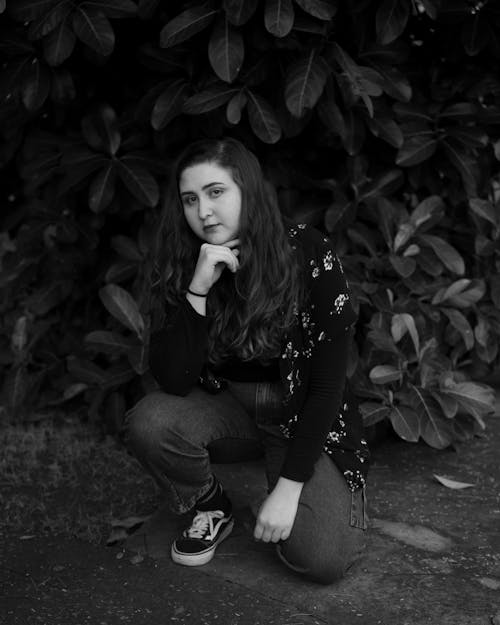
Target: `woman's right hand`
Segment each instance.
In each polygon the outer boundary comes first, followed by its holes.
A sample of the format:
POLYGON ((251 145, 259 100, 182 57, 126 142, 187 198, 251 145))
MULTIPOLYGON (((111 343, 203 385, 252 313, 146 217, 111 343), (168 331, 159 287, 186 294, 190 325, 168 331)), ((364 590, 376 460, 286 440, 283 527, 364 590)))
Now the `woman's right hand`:
POLYGON ((216 245, 205 243, 201 245, 198 259, 190 285, 190 289, 201 294, 207 294, 213 285, 219 278, 226 267, 234 273, 238 270, 239 266, 238 256, 240 251, 236 248, 240 243, 239 239, 234 239, 222 245, 216 245))

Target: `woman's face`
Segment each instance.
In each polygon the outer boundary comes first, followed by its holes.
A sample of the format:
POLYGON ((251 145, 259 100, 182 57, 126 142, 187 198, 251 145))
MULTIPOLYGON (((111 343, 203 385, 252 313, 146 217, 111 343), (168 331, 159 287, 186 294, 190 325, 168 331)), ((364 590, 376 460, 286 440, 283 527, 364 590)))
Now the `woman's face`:
POLYGON ((231 171, 212 162, 206 162, 187 167, 182 171, 179 181, 179 191, 186 219, 193 232, 202 240, 215 245, 221 245, 237 237, 239 233, 241 206, 241 190, 233 179, 231 171))

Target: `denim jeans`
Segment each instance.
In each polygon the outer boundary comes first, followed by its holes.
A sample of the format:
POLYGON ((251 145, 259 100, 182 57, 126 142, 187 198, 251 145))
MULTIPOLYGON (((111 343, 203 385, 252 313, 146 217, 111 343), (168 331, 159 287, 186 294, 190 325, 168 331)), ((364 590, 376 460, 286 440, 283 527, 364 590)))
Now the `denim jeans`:
MULTIPOLYGON (((286 455, 288 439, 280 432, 282 387, 280 382, 244 383, 229 381, 227 389, 213 396, 200 388, 194 388, 185 398, 156 391, 149 394, 127 413, 124 429, 125 441, 131 451, 154 478, 165 494, 170 508, 180 514, 189 511, 211 486, 211 462, 234 462, 254 459, 264 454, 269 492, 274 487, 286 455)), ((316 581, 330 583, 342 577, 361 551, 367 522, 365 490, 350 491, 343 476, 330 458, 324 452, 316 463, 313 476, 304 484, 290 538, 278 544, 278 555, 288 567, 316 581)))

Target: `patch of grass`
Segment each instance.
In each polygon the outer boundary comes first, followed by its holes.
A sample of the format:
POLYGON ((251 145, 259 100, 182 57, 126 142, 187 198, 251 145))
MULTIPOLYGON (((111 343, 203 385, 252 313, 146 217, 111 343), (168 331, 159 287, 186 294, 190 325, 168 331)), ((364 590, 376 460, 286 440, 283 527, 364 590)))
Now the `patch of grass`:
POLYGON ((119 442, 108 436, 104 436, 92 426, 79 423, 67 423, 59 427, 47 421, 36 425, 14 427, 10 426, 0 429, 0 511, 0 532, 5 535, 47 533, 78 537, 93 543, 104 543, 110 532, 111 520, 150 513, 158 504, 158 490, 152 479, 119 442))

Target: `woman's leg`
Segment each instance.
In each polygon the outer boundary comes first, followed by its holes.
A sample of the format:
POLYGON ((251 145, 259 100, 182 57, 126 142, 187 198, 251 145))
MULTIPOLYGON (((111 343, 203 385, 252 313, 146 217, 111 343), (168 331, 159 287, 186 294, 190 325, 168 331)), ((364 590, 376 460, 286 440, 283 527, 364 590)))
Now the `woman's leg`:
POLYGON ((328 584, 340 580, 359 555, 363 546, 367 519, 366 516, 365 493, 360 489, 354 492, 350 492, 344 477, 331 459, 324 452, 316 464, 313 476, 305 484, 301 494, 297 513, 290 537, 278 545, 278 554, 287 566, 317 582, 328 584))
POLYGON ((167 503, 174 512, 183 513, 188 511, 209 492, 213 482, 210 461, 229 462, 256 458, 262 451, 256 427, 251 417, 241 404, 227 390, 213 396, 199 388, 195 388, 185 397, 177 396, 158 391, 148 394, 127 414, 124 427, 124 439, 127 446, 154 478, 167 496, 167 503))
MULTIPOLYGON (((304 484, 294 524, 289 538, 279 543, 277 548, 280 558, 291 569, 317 582, 328 584, 339 580, 358 556, 363 546, 366 521, 365 493, 361 490, 352 493, 339 469, 326 453, 322 453, 316 464, 313 476, 304 484)), ((265 452, 269 492, 277 482, 287 451, 288 439, 283 436, 276 421, 280 419, 281 404, 280 399, 282 392, 280 386, 267 384, 260 387, 257 393, 256 419, 265 452)))

